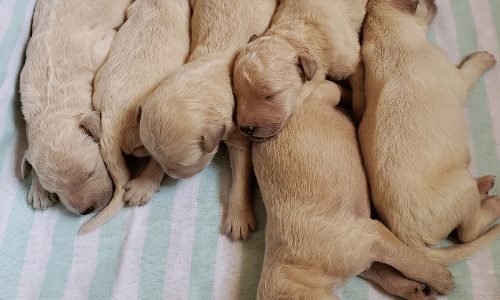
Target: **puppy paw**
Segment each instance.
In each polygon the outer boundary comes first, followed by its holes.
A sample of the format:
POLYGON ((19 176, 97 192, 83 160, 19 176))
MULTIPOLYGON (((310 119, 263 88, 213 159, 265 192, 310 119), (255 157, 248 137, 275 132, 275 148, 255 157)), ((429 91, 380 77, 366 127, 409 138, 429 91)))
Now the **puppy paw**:
POLYGON ((495 181, 495 177, 491 175, 487 175, 476 179, 477 181, 477 183, 478 189, 481 195, 486 196, 487 196, 489 191, 493 188, 495 181))
POLYGON ((31 186, 29 191, 27 200, 28 204, 32 206, 34 209, 39 210, 44 210, 53 205, 55 201, 54 197, 51 196, 49 192, 48 192, 40 186, 37 182, 33 182, 31 186))
POLYGON ((441 294, 447 295, 448 294, 455 288, 455 284, 451 272, 445 267, 440 267, 435 273, 435 275, 432 280, 434 281, 430 282, 429 281, 429 286, 434 290, 441 294))
POLYGON ((250 234, 250 232, 256 230, 256 219, 251 207, 229 210, 226 217, 225 221, 223 225, 224 233, 229 236, 234 240, 246 240, 250 234))
POLYGON ((146 204, 151 198, 154 193, 159 190, 159 185, 148 180, 143 178, 138 177, 129 181, 125 186, 126 194, 125 192, 124 200, 129 203, 129 205, 135 206, 142 205, 146 204))
POLYGON ((494 56, 490 53, 486 51, 480 51, 472 54, 469 58, 469 60, 474 60, 483 65, 485 69, 488 69, 492 67, 496 64, 496 60, 494 56))

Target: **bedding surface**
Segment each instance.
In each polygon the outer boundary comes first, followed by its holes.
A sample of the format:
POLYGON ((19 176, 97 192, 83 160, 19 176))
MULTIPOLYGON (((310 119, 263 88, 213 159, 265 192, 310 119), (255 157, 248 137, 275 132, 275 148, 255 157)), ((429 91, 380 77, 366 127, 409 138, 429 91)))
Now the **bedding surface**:
MULTIPOLYGON (((233 242, 219 232, 220 220, 231 180, 227 152, 224 148, 205 171, 191 179, 176 181, 169 178, 164 179, 161 189, 147 206, 123 209, 115 218, 95 232, 81 237, 76 236, 79 227, 89 217, 75 217, 58 206, 37 213, 25 203, 30 182, 20 180, 20 161, 26 148, 25 129, 20 108, 18 81, 23 62, 24 52, 29 36, 34 0, 0 0, 0 299, 254 299, 261 269, 264 246, 265 211, 259 197, 255 202, 259 224, 258 230, 246 242, 233 242)), ((489 50, 500 60, 500 0, 436 0, 440 12, 431 29, 430 39, 446 50, 450 58, 456 63, 475 50, 489 50)), ((465 112, 470 123, 471 145, 473 156, 472 172, 477 175, 492 174, 500 178, 500 66, 496 66, 475 85, 465 112)), ((500 299, 500 239, 467 261, 451 267, 457 286, 452 294, 441 299, 475 299, 487 300, 500 299)), ((393 299, 362 279, 354 278, 336 293, 343 299, 393 299)))

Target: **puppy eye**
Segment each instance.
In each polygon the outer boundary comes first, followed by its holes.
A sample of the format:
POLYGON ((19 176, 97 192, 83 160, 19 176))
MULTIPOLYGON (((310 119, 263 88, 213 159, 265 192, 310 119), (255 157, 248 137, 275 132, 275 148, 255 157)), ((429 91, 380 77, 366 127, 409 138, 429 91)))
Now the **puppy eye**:
POLYGON ((274 93, 266 97, 265 96, 265 100, 271 100, 276 96, 282 92, 283 91, 279 91, 279 92, 274 93))

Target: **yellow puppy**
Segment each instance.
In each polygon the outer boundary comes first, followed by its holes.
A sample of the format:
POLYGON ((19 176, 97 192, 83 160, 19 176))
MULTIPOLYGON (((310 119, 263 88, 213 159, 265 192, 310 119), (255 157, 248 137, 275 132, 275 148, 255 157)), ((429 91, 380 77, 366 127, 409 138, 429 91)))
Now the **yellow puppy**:
MULTIPOLYGON (((394 267, 407 277, 426 284, 442 293, 448 293, 453 287, 452 277, 445 267, 432 263, 419 253, 403 244, 380 222, 370 219, 370 208, 367 184, 358 147, 355 129, 349 118, 333 107, 339 100, 340 93, 333 83, 327 82, 321 84, 301 106, 291 118, 280 134, 265 142, 254 143, 252 152, 255 171, 267 214, 264 264, 258 289, 258 299, 337 299, 330 291, 348 279, 368 269, 373 262, 379 262, 394 267)), ((395 282, 385 282, 380 277, 378 283, 397 295, 410 299, 426 299, 417 283, 399 287, 390 286, 395 282)), ((373 273, 371 279, 378 279, 373 273)))
POLYGON ((227 214, 224 225, 224 231, 234 239, 246 238, 255 225, 255 219, 251 205, 252 192, 250 188, 251 165, 250 150, 250 141, 240 135, 233 122, 234 101, 231 84, 231 73, 235 55, 238 49, 246 44, 252 35, 261 34, 267 29, 276 4, 274 0, 243 0, 231 1, 209 0, 199 0, 195 3, 191 24, 192 48, 188 64, 184 65, 179 71, 162 82, 150 96, 142 108, 142 117, 140 123, 140 134, 142 142, 154 159, 158 161, 169 176, 176 178, 192 176, 202 170, 212 159, 218 150, 218 145, 222 140, 228 145, 232 171, 232 184, 229 197, 227 214))
POLYGON ((109 205, 81 228, 80 234, 84 234, 93 230, 111 217, 127 202, 131 205, 141 205, 147 203, 159 187, 164 174, 159 164, 151 159, 143 172, 136 178, 130 181, 130 173, 123 157, 122 153, 137 156, 150 156, 140 142, 138 113, 146 95, 165 77, 184 64, 189 54, 189 24, 191 12, 188 1, 141 0, 133 3, 128 10, 128 19, 119 30, 112 45, 109 56, 95 78, 95 90, 93 102, 96 109, 101 112, 102 129, 101 146, 102 155, 115 185, 115 193, 109 205))
POLYGON ((484 177, 477 182, 468 171, 470 160, 468 129, 462 110, 469 91, 479 76, 495 64, 494 56, 485 52, 478 52, 471 55, 457 68, 446 56, 443 51, 426 41, 426 29, 437 11, 433 0, 420 1, 418 8, 413 0, 371 0, 369 4, 364 30, 363 54, 366 72, 366 106, 359 131, 360 142, 372 193, 372 200, 382 220, 394 234, 407 244, 425 252, 429 257, 448 263, 464 259, 500 235, 500 226, 480 237, 500 215, 500 198, 486 196, 493 183, 492 177, 484 177), (437 250, 426 247, 437 243, 455 229, 458 231, 459 240, 468 243, 461 246, 437 250))

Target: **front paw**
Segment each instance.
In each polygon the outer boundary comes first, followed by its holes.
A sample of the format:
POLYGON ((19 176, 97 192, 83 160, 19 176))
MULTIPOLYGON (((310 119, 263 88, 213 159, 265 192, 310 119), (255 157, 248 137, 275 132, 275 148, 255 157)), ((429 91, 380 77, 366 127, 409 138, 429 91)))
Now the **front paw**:
POLYGON ((250 234, 250 232, 256 230, 256 219, 253 211, 251 207, 241 207, 236 209, 234 208, 229 208, 226 217, 224 224, 224 233, 229 236, 234 240, 246 240, 250 234))
POLYGON ((53 205, 54 203, 51 196, 49 192, 48 192, 35 182, 33 182, 30 187, 27 200, 28 204, 32 206, 34 209, 39 210, 44 210, 53 205))
POLYGON ((440 267, 435 273, 437 275, 433 277, 432 281, 427 284, 434 290, 441 294, 447 295, 448 294, 455 288, 455 284, 451 272, 449 272, 447 268, 443 266, 444 267, 440 267))
POLYGON ((149 202, 155 192, 159 190, 159 185, 148 180, 141 178, 136 178, 129 181, 125 186, 126 194, 125 192, 124 200, 133 206, 143 205, 149 202))

